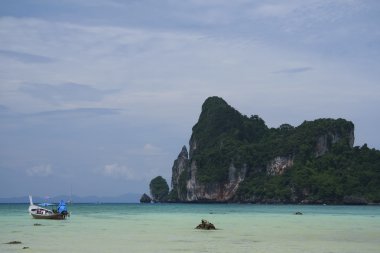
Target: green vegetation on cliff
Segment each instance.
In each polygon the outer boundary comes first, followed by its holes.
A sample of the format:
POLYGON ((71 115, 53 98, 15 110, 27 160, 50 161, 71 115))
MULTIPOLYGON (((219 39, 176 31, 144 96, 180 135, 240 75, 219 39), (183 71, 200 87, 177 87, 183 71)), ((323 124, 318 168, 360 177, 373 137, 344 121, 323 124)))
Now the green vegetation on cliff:
POLYGON ((365 147, 367 146, 350 148, 334 145, 331 151, 322 156, 317 158, 310 156, 304 160, 300 159, 289 169, 283 175, 272 176, 260 171, 255 173, 251 173, 247 179, 241 184, 237 193, 237 198, 242 201, 263 202, 261 201, 286 202, 323 203, 343 203, 345 197, 353 197, 362 198, 370 202, 380 203, 380 152, 376 150, 365 147))
POLYGON ((367 199, 372 202, 380 202, 380 152, 366 146, 360 147, 353 147, 354 135, 354 123, 341 119, 320 119, 313 121, 305 121, 298 128, 285 123, 278 128, 268 128, 263 119, 256 115, 249 117, 243 115, 229 105, 222 99, 218 97, 209 97, 203 105, 201 114, 197 123, 193 128, 193 132, 190 142, 191 147, 190 158, 198 167, 197 180, 203 184, 224 183, 229 181, 229 169, 232 165, 237 168, 246 168, 245 180, 240 184, 234 200, 246 202, 279 202, 342 203, 345 197, 350 196, 367 199), (292 163, 280 172, 268 173, 268 167, 275 158, 281 158, 292 163))

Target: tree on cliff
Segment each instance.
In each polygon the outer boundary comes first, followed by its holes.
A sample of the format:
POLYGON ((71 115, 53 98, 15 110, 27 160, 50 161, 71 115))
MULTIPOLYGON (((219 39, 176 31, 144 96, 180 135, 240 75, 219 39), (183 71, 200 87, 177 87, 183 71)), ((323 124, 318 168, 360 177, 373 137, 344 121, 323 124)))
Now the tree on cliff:
POLYGON ((151 194, 152 197, 154 202, 161 202, 166 201, 169 191, 169 187, 166 181, 163 177, 159 176, 155 177, 157 178, 152 179, 149 185, 151 194))

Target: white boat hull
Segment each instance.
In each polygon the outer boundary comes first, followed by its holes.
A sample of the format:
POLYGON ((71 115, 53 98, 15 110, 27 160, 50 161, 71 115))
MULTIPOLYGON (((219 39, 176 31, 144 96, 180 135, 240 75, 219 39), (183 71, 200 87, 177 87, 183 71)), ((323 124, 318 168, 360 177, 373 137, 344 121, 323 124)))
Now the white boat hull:
POLYGON ((44 215, 35 214, 31 213, 32 217, 36 219, 48 219, 61 220, 66 219, 67 216, 62 214, 58 214, 44 215))

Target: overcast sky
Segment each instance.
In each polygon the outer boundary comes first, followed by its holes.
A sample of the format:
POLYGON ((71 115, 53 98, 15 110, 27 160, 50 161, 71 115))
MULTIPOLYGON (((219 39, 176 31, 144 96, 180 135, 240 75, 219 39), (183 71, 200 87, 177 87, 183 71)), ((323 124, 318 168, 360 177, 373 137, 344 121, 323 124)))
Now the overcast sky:
POLYGON ((39 196, 69 194, 71 184, 73 194, 109 196, 147 192, 150 180, 160 174, 170 181, 172 165, 183 145, 188 145, 192 127, 198 119, 203 101, 210 96, 220 96, 245 115, 259 114, 271 128, 287 123, 297 126, 304 121, 324 117, 345 118, 355 123, 356 146, 367 143, 369 147, 380 149, 380 0, 296 0, 292 1, 200 0, 179 1, 173 0, 56 0, 1 0, 0 5, 0 197, 21 196, 31 193, 39 196))

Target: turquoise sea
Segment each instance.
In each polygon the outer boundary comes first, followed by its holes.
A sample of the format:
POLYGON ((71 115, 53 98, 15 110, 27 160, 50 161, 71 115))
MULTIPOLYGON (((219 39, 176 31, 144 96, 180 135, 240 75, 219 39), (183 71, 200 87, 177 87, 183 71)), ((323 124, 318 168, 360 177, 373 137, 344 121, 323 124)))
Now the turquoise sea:
POLYGON ((46 220, 35 220, 28 213, 28 204, 0 204, 0 252, 52 252, 56 253, 83 252, 111 252, 226 252, 230 253, 245 252, 295 253, 300 252, 353 253, 380 252, 380 206, 321 206, 299 205, 250 205, 228 204, 75 204, 68 206, 72 216, 64 221, 46 220), (207 219, 219 229, 214 231, 203 231, 194 229, 202 219, 207 219), (8 241, 21 241, 22 244, 9 245, 8 241), (297 211, 304 215, 293 215, 297 211), (34 226, 35 222, 42 226, 34 226))

